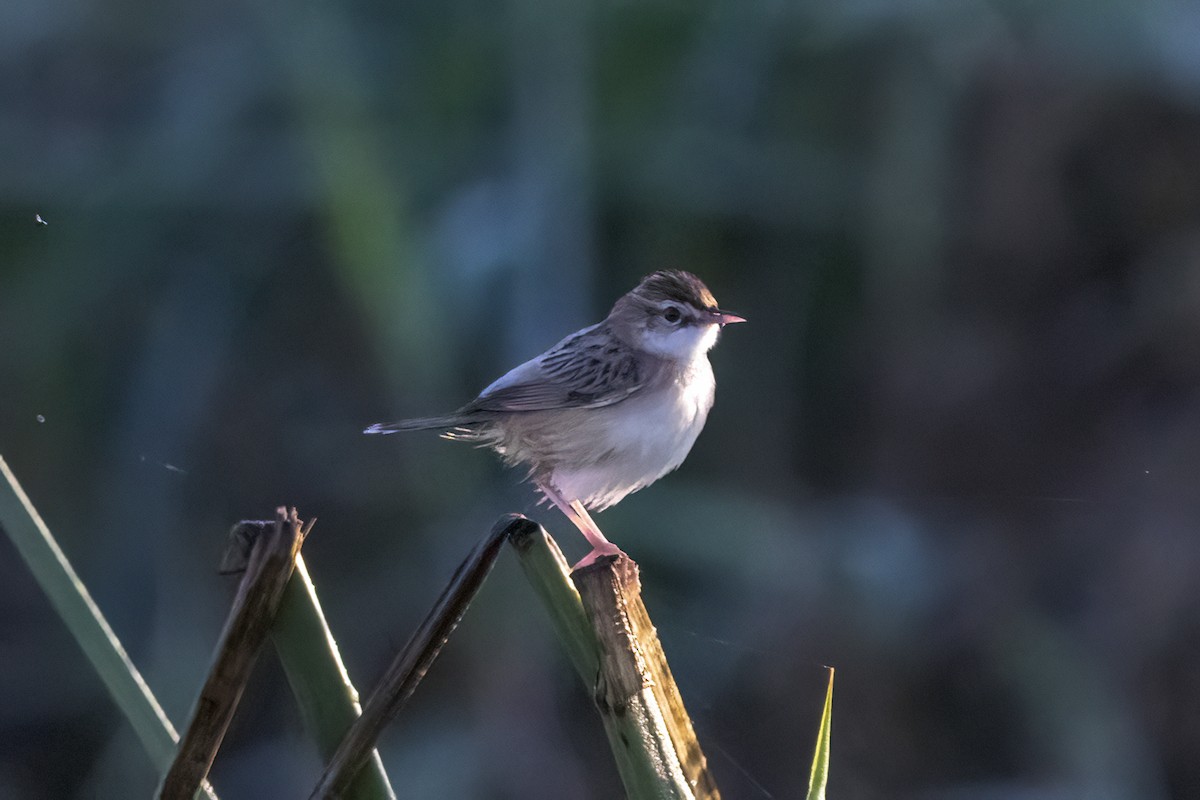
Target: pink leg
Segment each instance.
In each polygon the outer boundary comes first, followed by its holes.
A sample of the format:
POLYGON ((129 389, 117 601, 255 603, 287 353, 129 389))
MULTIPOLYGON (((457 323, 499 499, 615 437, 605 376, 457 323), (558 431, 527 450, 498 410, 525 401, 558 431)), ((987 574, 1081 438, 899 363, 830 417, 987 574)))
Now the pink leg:
POLYGON ((623 551, 607 540, 579 500, 568 501, 547 482, 537 484, 544 496, 560 509, 580 531, 592 547, 591 551, 572 568, 577 569, 589 565, 601 557, 623 555, 623 551))

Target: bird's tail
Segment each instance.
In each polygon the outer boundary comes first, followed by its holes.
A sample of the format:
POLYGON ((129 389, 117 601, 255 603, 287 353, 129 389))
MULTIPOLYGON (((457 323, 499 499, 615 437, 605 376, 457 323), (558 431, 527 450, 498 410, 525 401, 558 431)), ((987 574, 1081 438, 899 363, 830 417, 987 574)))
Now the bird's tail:
POLYGON ((424 430, 438 430, 447 431, 463 427, 473 421, 460 415, 450 415, 439 417, 417 418, 388 423, 377 423, 370 426, 363 431, 364 434, 390 434, 407 431, 424 430))

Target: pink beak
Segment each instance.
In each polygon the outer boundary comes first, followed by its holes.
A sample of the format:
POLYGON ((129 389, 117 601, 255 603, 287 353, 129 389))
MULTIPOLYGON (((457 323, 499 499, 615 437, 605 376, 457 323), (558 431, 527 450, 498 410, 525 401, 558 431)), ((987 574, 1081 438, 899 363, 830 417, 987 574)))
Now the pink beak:
POLYGON ((711 312, 719 325, 723 327, 724 325, 744 322, 748 321, 744 317, 718 309, 716 309, 711 312))

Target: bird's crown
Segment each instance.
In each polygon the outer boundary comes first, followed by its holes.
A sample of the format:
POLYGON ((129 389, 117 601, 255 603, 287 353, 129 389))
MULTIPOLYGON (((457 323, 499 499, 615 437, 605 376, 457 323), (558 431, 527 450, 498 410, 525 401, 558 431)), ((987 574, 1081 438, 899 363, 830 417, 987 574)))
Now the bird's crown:
POLYGON ((632 293, 649 302, 656 304, 666 301, 685 303, 701 310, 709 310, 717 308, 717 303, 713 295, 701 280, 689 272, 678 270, 660 270, 644 278, 632 293))

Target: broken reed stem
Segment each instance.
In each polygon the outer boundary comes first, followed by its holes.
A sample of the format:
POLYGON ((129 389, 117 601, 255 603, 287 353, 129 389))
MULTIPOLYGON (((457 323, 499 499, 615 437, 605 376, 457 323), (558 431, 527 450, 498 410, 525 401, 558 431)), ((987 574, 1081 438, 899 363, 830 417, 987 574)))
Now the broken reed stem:
POLYGON ((599 646, 575 585, 571 582, 569 567, 558 545, 540 525, 525 519, 524 524, 513 529, 509 539, 527 579, 549 613, 553 627, 575 669, 589 689, 594 685, 598 672, 600 659, 599 646))
MULTIPOLYGON (((295 569, 285 589, 271 634, 286 676, 297 702, 305 728, 316 743, 322 760, 328 761, 347 732, 361 713, 358 694, 350 679, 325 618, 302 555, 297 554, 295 569)), ((368 762, 350 786, 346 796, 358 800, 396 800, 377 750, 372 750, 368 762)))
POLYGON ((718 800, 720 795, 702 752, 653 625, 641 598, 638 566, 625 555, 603 558, 571 574, 599 644, 600 666, 594 696, 630 798, 679 798, 683 800, 718 800))
MULTIPOLYGON (((530 582, 546 607, 569 657, 595 698, 629 799, 670 798, 716 800, 719 796, 640 595, 637 565, 625 557, 603 559, 569 576, 560 550, 541 527, 516 514, 500 520, 458 569, 436 605, 394 663, 334 753, 313 797, 393 797, 374 745, 384 726, 403 706, 440 651, 491 568, 505 539, 511 539, 530 582), (361 768, 371 758, 376 766, 363 772, 361 768)), ((192 721, 163 782, 160 797, 183 800, 196 795, 216 798, 205 778, 233 714, 254 661, 285 595, 289 598, 275 631, 277 646, 306 721, 324 754, 357 710, 355 696, 301 560, 299 575, 292 575, 305 534, 295 513, 280 509, 276 523, 243 523, 230 532, 241 543, 227 551, 226 567, 247 567, 210 673, 194 709, 192 721), (300 653, 320 640, 324 654, 311 658, 300 653), (307 661, 319 664, 317 678, 307 661)), ((151 759, 163 769, 175 751, 175 730, 6 463, 0 459, 0 523, 138 735, 151 759)))
MULTIPOLYGON (((0 456, 0 523, 69 632, 81 648, 117 706, 131 725, 143 748, 160 774, 166 773, 174 756, 178 734, 71 564, 3 458, 0 456)), ((201 788, 201 796, 216 800, 214 791, 205 783, 201 788)))
POLYGON ((353 723, 331 760, 310 798, 341 798, 370 755, 383 729, 403 707, 436 658, 490 571, 511 529, 528 521, 518 515, 508 515, 501 519, 460 565, 433 608, 388 669, 363 708, 363 714, 353 723))
POLYGON ((599 710, 626 792, 631 800, 674 798, 693 800, 717 800, 720 795, 706 763, 653 626, 641 599, 637 565, 627 557, 602 559, 571 574, 555 541, 539 525, 528 523, 512 532, 510 539, 530 583, 548 611, 556 633, 599 710))
POLYGON ((206 777, 230 723, 254 664, 270 629, 287 583, 293 571, 295 560, 308 529, 303 528, 295 509, 279 508, 274 526, 257 523, 243 523, 230 532, 234 547, 243 547, 251 526, 258 529, 243 577, 218 645, 213 663, 193 709, 191 722, 181 741, 174 761, 163 782, 159 795, 162 800, 187 800, 206 777))

